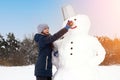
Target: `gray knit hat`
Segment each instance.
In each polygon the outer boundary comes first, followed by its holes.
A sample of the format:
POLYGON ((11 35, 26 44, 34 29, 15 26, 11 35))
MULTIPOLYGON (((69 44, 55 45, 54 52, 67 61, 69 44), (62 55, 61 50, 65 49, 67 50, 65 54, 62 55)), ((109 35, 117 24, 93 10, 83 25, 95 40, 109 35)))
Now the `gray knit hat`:
POLYGON ((47 24, 39 24, 37 28, 38 33, 41 33, 45 28, 49 28, 47 24))

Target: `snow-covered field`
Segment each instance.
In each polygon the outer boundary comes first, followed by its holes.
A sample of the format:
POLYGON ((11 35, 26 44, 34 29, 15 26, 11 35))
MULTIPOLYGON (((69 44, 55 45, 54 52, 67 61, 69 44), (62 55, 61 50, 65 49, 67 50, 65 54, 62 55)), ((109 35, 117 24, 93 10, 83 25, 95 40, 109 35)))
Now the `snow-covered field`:
MULTIPOLYGON (((8 67, 0 66, 0 80, 35 80, 34 71, 34 65, 30 65, 30 66, 14 67, 8 67)), ((100 66, 97 68, 98 74, 98 79, 101 80, 120 80, 120 66, 100 66)), ((55 72, 55 67, 54 70, 55 72)))
POLYGON ((32 66, 24 66, 20 67, 22 66, 18 67, 7 67, 1 66, 0 69, 0 80, 35 80, 34 71, 34 65, 30 65, 32 66))
MULTIPOLYGON (((0 80, 36 80, 36 77, 34 75, 34 65, 29 65, 31 66, 22 66, 14 67, 10 67, 0 66, 0 80)), ((57 70, 55 69, 57 68, 53 67, 54 71, 53 69, 53 73, 57 70)))
POLYGON ((98 79, 101 80, 120 80, 120 66, 100 66, 97 68, 98 74, 98 79))

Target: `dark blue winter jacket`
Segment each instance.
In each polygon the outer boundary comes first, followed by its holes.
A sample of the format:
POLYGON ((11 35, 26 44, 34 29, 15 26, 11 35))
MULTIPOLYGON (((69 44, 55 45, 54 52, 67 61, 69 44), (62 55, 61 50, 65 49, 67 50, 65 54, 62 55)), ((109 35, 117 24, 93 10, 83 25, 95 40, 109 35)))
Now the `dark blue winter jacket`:
POLYGON ((35 34, 34 39, 38 45, 39 49, 39 52, 37 61, 35 65, 35 76, 39 76, 50 77, 52 76, 52 60, 51 62, 52 58, 52 53, 51 55, 52 51, 52 43, 66 33, 68 30, 67 28, 64 28, 60 30, 60 31, 53 35, 51 35, 53 36, 49 35, 35 34))

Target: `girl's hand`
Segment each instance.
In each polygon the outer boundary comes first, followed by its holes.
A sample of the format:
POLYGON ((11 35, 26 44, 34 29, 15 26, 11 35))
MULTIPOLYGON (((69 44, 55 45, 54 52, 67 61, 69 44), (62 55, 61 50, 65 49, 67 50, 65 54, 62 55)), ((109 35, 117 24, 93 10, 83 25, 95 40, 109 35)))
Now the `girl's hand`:
POLYGON ((71 29, 73 25, 73 21, 68 20, 67 24, 71 29))

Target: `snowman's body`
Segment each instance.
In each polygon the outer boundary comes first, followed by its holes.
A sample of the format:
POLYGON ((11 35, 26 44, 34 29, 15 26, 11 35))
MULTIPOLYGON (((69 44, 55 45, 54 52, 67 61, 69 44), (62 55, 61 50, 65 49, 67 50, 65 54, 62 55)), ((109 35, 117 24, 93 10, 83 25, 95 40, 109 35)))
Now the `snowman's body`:
MULTIPOLYGON (((68 19, 74 21, 74 26, 77 27, 73 29, 69 29, 69 31, 60 39, 55 42, 54 41, 54 45, 58 51, 59 55, 58 57, 53 56, 54 62, 57 68, 57 72, 55 74, 53 78, 53 80, 94 80, 96 73, 95 74, 96 70, 95 67, 99 65, 104 59, 105 55, 105 51, 104 49, 97 39, 98 38, 93 37, 89 35, 88 34, 89 29, 90 25, 90 21, 88 17, 85 15, 79 15, 75 16, 68 19)), ((66 20, 63 24, 64 27, 68 20, 66 20)))

